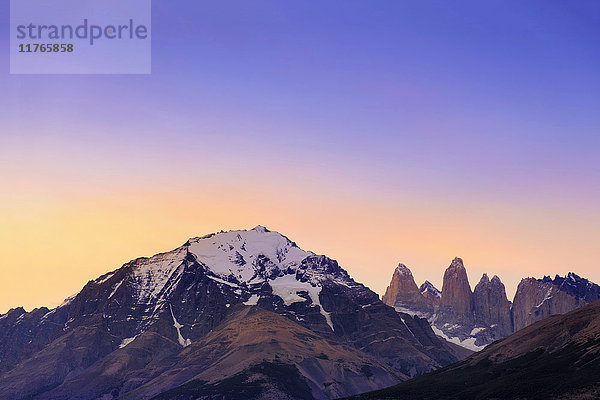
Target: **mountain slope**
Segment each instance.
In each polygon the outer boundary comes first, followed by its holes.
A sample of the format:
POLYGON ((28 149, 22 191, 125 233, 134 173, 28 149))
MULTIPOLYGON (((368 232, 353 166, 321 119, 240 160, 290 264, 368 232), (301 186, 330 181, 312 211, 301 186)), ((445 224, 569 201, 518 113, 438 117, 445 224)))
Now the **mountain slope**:
MULTIPOLYGON (((182 349, 176 342, 160 336, 153 332, 146 332, 130 344, 113 352, 78 375, 66 379, 60 386, 41 395, 40 399, 98 398, 106 393, 108 387, 121 397, 135 399, 148 399, 167 390, 187 383, 198 382, 216 385, 232 377, 247 373, 260 365, 277 365, 284 370, 298 370, 294 386, 308 388, 308 393, 317 398, 330 398, 359 393, 395 383, 406 377, 396 373, 392 368, 353 348, 330 341, 286 318, 258 307, 238 305, 231 308, 222 324, 200 340, 182 349), (145 383, 131 392, 127 389, 137 386, 141 382, 145 383)), ((266 383, 285 393, 286 383, 275 378, 266 383)), ((248 384, 248 390, 257 389, 248 384)))
POLYGON ((600 393, 600 300, 563 315, 555 315, 527 327, 503 340, 493 344, 463 361, 432 373, 418 377, 391 388, 355 397, 362 399, 467 399, 588 399, 597 398, 600 393))
MULTIPOLYGON (((325 340, 348 346, 368 361, 374 357, 387 364, 396 377, 411 377, 457 361, 463 353, 434 335, 426 321, 396 312, 382 303, 374 292, 354 280, 334 260, 302 250, 283 235, 259 226, 251 230, 222 232, 192 239, 173 251, 135 260, 88 283, 80 293, 55 310, 37 310, 31 313, 16 309, 0 317, 0 336, 7 340, 0 343, 0 354, 9 354, 0 371, 0 398, 18 399, 56 390, 63 384, 97 366, 126 349, 139 349, 124 360, 124 374, 137 369, 145 370, 143 376, 115 386, 104 386, 92 378, 74 386, 80 394, 65 391, 71 396, 83 396, 97 384, 105 396, 121 395, 148 383, 147 364, 156 363, 154 354, 147 354, 143 343, 148 342, 158 346, 156 353, 175 360, 196 343, 202 343, 229 316, 235 305, 256 306, 284 317, 325 340), (19 339, 23 332, 36 332, 31 341, 19 339)), ((195 359, 195 363, 205 367, 203 359, 195 359)))

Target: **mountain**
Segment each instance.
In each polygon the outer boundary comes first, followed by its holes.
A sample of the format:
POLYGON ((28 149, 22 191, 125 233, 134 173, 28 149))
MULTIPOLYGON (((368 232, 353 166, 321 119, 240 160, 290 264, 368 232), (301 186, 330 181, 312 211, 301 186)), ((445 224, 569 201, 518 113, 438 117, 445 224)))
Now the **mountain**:
POLYGON ((518 286, 513 303, 514 326, 516 330, 522 329, 532 323, 543 319, 551 315, 565 313, 593 301, 600 299, 600 286, 593 283, 571 272, 565 277, 556 276, 554 280, 547 276, 542 279, 527 278, 522 280, 518 286))
POLYGON ((378 295, 353 279, 332 259, 303 250, 283 235, 260 226, 250 230, 222 232, 192 239, 173 251, 135 260, 86 284, 80 292, 56 309, 39 308, 28 313, 21 309, 14 309, 0 316, 0 399, 78 399, 148 398, 175 390, 183 396, 212 395, 232 384, 243 392, 294 398, 326 398, 344 396, 380 388, 452 363, 466 356, 465 351, 437 337, 425 319, 397 312, 380 301, 378 295))
POLYGON ((488 322, 499 319, 498 315, 503 313, 499 310, 489 311, 489 315, 485 315, 482 311, 477 319, 475 312, 475 301, 482 302, 478 309, 483 311, 483 306, 489 307, 495 304, 503 304, 497 294, 505 289, 498 279, 493 279, 494 283, 478 284, 476 296, 471 290, 466 271, 462 259, 456 257, 445 271, 442 292, 427 281, 417 289, 412 273, 406 266, 402 265, 397 268, 383 298, 384 302, 400 312, 412 315, 416 315, 427 319, 437 335, 451 342, 471 350, 479 350, 492 341, 498 338, 495 333, 497 326, 491 327, 492 323, 486 326, 480 321, 484 319, 488 322))
POLYGON ((425 281, 419 288, 421 294, 432 304, 434 313, 437 313, 440 303, 441 297, 441 293, 430 281, 425 281))
POLYGON ((474 326, 473 301, 473 296, 463 262, 461 258, 455 258, 445 272, 444 277, 439 309, 432 321, 435 326, 445 334, 450 337, 458 337, 462 341, 468 338, 474 326))
POLYGON ((429 374, 421 376, 387 389, 354 397, 358 399, 444 399, 448 400, 519 399, 537 400, 596 399, 600 397, 600 300, 563 315, 554 315, 533 324, 475 354, 463 361, 429 374))
POLYGON ((418 316, 422 318, 431 318, 434 312, 433 302, 424 296, 415 282, 411 272, 404 264, 399 264, 394 273, 390 284, 382 298, 384 303, 394 308, 396 311, 418 316))
POLYGON ((455 258, 444 273, 443 287, 441 293, 427 281, 420 287, 421 299, 427 301, 428 305, 423 305, 414 301, 414 288, 409 284, 413 280, 411 271, 399 275, 396 270, 384 298, 386 303, 405 313, 427 317, 437 335, 449 341, 475 351, 481 350, 487 345, 508 336, 514 332, 551 315, 562 314, 594 301, 600 299, 600 286, 571 272, 565 277, 556 276, 554 280, 547 276, 542 279, 527 278, 522 280, 517 289, 513 303, 508 301, 505 288, 499 277, 495 276, 490 280, 487 274, 483 276, 472 292, 463 262, 460 258, 455 258), (405 277, 406 284, 398 284, 399 276, 405 277), (433 314, 425 314, 424 310, 434 309, 433 314))
POLYGON ((473 299, 475 326, 485 328, 480 331, 488 335, 488 342, 503 338, 513 333, 513 324, 511 314, 511 305, 507 298, 504 284, 503 284, 498 276, 494 275, 491 281, 485 273, 479 282, 476 286, 473 292, 473 299))

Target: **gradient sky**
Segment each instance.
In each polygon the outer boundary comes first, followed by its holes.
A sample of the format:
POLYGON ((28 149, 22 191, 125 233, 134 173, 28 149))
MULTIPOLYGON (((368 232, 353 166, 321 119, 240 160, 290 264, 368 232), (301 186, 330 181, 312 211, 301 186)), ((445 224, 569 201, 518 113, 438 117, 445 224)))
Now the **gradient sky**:
POLYGON ((335 258, 358 280, 382 295, 398 261, 410 266, 419 284, 427 278, 440 288, 443 272, 455 255, 464 258, 473 288, 483 272, 500 275, 511 298, 521 277, 573 272, 600 282, 600 1, 220 1, 153 1, 152 75, 144 76, 9 76, 8 1, 0 5, 0 313, 14 306, 55 306, 89 281, 133 258, 173 249, 192 237, 224 229, 248 229, 261 224, 285 234, 302 247, 335 258))

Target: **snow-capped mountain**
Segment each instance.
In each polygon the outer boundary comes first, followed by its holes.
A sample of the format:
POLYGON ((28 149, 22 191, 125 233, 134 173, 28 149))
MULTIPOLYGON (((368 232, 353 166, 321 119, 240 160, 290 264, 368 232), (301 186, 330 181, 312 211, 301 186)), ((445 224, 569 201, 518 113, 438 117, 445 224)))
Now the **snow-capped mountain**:
POLYGON ((456 361, 467 354, 436 336, 425 320, 396 312, 382 303, 374 292, 354 280, 332 259, 303 250, 283 235, 259 226, 251 230, 222 232, 192 239, 173 251, 135 260, 86 284, 82 291, 56 309, 37 309, 27 313, 22 309, 15 309, 0 317, 0 398, 118 398, 148 398, 183 385, 195 385, 194 389, 214 394, 221 382, 260 373, 270 384, 259 389, 289 394, 289 385, 281 384, 278 368, 289 369, 299 387, 308 388, 314 398, 338 397, 375 389, 456 361), (252 336, 241 331, 245 326, 254 327, 252 336), (243 311, 248 307, 263 311, 250 313, 243 311))

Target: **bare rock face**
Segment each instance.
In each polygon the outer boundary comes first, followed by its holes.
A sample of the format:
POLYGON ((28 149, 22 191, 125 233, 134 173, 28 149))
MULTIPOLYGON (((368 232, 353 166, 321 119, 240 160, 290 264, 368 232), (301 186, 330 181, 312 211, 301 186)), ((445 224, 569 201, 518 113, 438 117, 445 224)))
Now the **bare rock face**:
POLYGON ((550 298, 555 290, 550 282, 544 282, 534 278, 526 278, 521 280, 517 288, 513 304, 513 310, 514 326, 517 331, 531 324, 537 318, 535 314, 538 308, 542 306, 544 302, 550 298))
POLYGON ((473 302, 473 298, 465 268, 462 259, 456 257, 445 271, 439 309, 436 315, 435 324, 438 328, 447 333, 461 337, 467 337, 469 333, 474 325, 473 302))
POLYGON ((432 299, 438 298, 438 303, 434 303, 434 315, 430 320, 436 333, 450 341, 472 350, 478 350, 495 341, 510 335, 513 331, 510 303, 506 296, 505 287, 496 275, 490 280, 486 273, 472 293, 463 262, 460 258, 455 258, 445 272, 442 292, 439 298, 432 284, 422 286, 422 292, 432 299))
POLYGON ((513 318, 515 331, 522 329, 537 321, 544 319, 550 315, 563 314, 596 300, 600 299, 600 286, 593 283, 570 272, 566 277, 556 276, 554 280, 547 276, 542 279, 527 278, 522 280, 518 286, 513 305, 513 318))
POLYGON ((558 399, 598 399, 598 389, 600 370, 600 300, 563 315, 558 315, 536 323, 512 335, 504 340, 492 344, 481 352, 475 354, 463 361, 436 373, 423 376, 384 390, 362 395, 360 399, 525 399, 533 400, 558 399))
POLYGON ((441 297, 441 293, 430 281, 425 281, 419 288, 422 295, 432 303, 434 310, 434 314, 438 311, 440 303, 441 297))
POLYGON ((490 282, 487 274, 484 274, 474 290, 473 297, 475 323, 477 327, 485 328, 488 341, 492 341, 503 338, 513 333, 510 305, 506 295, 505 287, 498 276, 494 276, 490 282))
POLYGON ((463 262, 461 258, 455 258, 445 272, 444 276, 441 300, 440 303, 440 309, 446 309, 459 315, 467 315, 473 311, 473 303, 472 294, 463 262))
POLYGON ((424 296, 422 294, 415 282, 411 271, 403 264, 399 264, 394 273, 391 282, 386 291, 382 299, 384 303, 394 308, 396 311, 423 318, 429 318, 433 315, 434 309, 433 302, 424 296))
POLYGON ((566 313, 584 305, 600 299, 600 286, 593 283, 571 272, 565 277, 557 276, 553 279, 547 276, 542 279, 526 278, 520 282, 512 305, 507 299, 505 287, 498 276, 489 279, 488 275, 484 274, 472 293, 463 261, 456 257, 445 271, 442 292, 438 291, 430 282, 425 282, 418 290, 419 296, 411 273, 403 264, 397 268, 384 298, 385 303, 394 307, 397 311, 427 318, 435 333, 446 340, 477 352, 496 340, 502 339, 523 328, 552 315, 566 313), (427 300, 427 305, 423 306, 423 299, 427 300))

